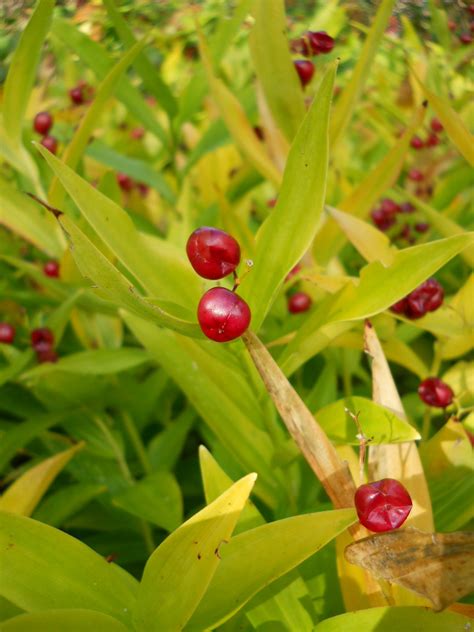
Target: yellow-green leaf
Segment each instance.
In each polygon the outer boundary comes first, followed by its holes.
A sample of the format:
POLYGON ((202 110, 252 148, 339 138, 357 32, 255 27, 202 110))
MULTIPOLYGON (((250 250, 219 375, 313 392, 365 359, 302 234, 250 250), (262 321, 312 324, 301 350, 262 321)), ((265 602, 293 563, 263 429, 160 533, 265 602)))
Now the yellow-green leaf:
POLYGON ((43 612, 28 613, 17 616, 5 621, 1 625, 1 632, 100 632, 127 632, 128 628, 123 625, 120 621, 106 614, 91 610, 79 609, 67 609, 63 610, 47 610, 43 612))

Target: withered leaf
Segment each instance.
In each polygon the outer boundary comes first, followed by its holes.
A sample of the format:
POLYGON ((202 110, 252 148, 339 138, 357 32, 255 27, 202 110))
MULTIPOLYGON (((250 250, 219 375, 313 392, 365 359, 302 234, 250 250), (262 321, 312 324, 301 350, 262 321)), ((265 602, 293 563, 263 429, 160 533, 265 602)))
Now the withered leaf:
POLYGON ((345 556, 348 561, 370 571, 374 576, 402 586, 428 598, 433 604, 434 610, 442 610, 462 597, 474 590, 474 532, 457 532, 444 534, 423 532, 412 527, 400 530, 374 535, 351 544, 345 550, 345 556))

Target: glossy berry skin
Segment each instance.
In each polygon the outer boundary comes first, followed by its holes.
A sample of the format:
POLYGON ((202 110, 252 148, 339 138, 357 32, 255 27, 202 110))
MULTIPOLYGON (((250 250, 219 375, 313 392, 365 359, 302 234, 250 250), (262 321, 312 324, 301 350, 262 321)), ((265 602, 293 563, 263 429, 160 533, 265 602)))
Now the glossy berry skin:
POLYGON ((402 484, 395 479, 388 478, 362 485, 356 490, 354 501, 360 523, 369 530, 375 532, 384 532, 399 528, 406 520, 412 508, 412 501, 408 492, 402 484))
POLYGON ((117 181, 118 184, 121 189, 126 192, 130 192, 133 188, 134 186, 134 182, 132 178, 131 178, 127 175, 123 173, 117 173, 116 177, 117 181))
POLYGON ((46 276, 53 278, 57 278, 59 277, 60 267, 58 262, 53 260, 46 262, 43 266, 43 271, 46 276))
POLYGON ((77 86, 69 90, 69 96, 71 100, 71 102, 75 105, 80 105, 84 104, 85 100, 84 94, 82 86, 77 86))
POLYGON ((288 300, 288 311, 293 314, 305 312, 309 310, 311 306, 312 302, 311 297, 307 294, 303 292, 297 292, 291 295, 288 300))
POLYGON ((299 77, 302 86, 305 87, 311 80, 313 76, 314 72, 314 65, 311 61, 307 60, 297 60, 293 62, 299 77))
POLYGON ((430 125, 431 129, 434 133, 438 133, 443 132, 444 128, 441 122, 438 118, 435 117, 431 120, 430 125))
POLYGON ((309 45, 310 52, 314 55, 321 54, 326 54, 332 51, 334 47, 334 39, 325 32, 326 31, 314 32, 309 31, 305 33, 305 38, 309 45))
POLYGON ((41 352, 52 349, 54 345, 54 335, 52 331, 48 328, 44 327, 45 328, 37 328, 31 332, 31 343, 34 350, 38 352, 41 352))
POLYGON ((444 298, 444 291, 442 286, 434 279, 429 279, 422 284, 408 295, 407 302, 406 314, 408 318, 415 319, 420 318, 428 312, 437 310, 442 305, 444 298))
POLYGON ((408 174, 408 178, 411 180, 415 182, 419 182, 423 180, 424 179, 424 175, 423 174, 420 170, 416 169, 411 169, 408 174))
POLYGON ((440 141, 440 140, 436 133, 432 133, 426 138, 425 143, 426 147, 433 147, 439 145, 440 141))
POLYGON ((419 150, 423 148, 424 146, 423 140, 418 136, 413 136, 410 142, 410 146, 414 149, 419 150))
POLYGON ((201 227, 194 231, 189 238, 186 247, 187 255, 192 266, 199 275, 204 278, 214 280, 220 279, 225 277, 234 271, 240 262, 240 247, 237 241, 229 234, 221 230, 211 227, 201 227))
POLYGON ((438 378, 434 377, 430 377, 421 382, 418 388, 418 393, 421 400, 430 407, 445 408, 452 403, 454 395, 453 391, 450 386, 438 378))
POLYGON ((42 135, 47 135, 53 124, 53 119, 52 115, 48 112, 43 111, 35 115, 33 126, 35 131, 42 135))
POLYGON ((404 298, 392 305, 390 309, 393 313, 400 314, 404 314, 406 310, 407 304, 407 300, 408 299, 404 298))
POLYGON ((374 209, 371 213, 371 217, 374 223, 381 231, 385 231, 389 229, 396 221, 395 213, 387 212, 381 208, 377 208, 379 209, 374 209))
POLYGON ((216 342, 227 342, 235 339, 241 336, 246 330, 250 324, 251 316, 250 308, 244 300, 229 290, 221 287, 214 287, 206 292, 202 297, 199 303, 197 314, 199 324, 205 336, 216 342))
POLYGON ((13 344, 15 337, 15 328, 8 323, 0 322, 0 344, 13 344))
POLYGON ((58 142, 56 138, 52 136, 45 136, 41 139, 40 143, 53 154, 55 155, 57 152, 58 146, 58 142))

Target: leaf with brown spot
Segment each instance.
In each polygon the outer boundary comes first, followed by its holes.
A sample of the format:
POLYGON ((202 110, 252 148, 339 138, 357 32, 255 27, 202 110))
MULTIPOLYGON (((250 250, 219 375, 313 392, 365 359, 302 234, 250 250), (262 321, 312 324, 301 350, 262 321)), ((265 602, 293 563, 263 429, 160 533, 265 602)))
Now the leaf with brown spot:
POLYGON ((427 598, 431 601, 435 610, 442 610, 462 597, 474 590, 474 532, 457 532, 444 534, 424 532, 414 528, 407 528, 402 530, 374 535, 349 545, 345 550, 345 557, 351 563, 358 565, 374 574, 377 578, 386 580, 399 585, 427 598))

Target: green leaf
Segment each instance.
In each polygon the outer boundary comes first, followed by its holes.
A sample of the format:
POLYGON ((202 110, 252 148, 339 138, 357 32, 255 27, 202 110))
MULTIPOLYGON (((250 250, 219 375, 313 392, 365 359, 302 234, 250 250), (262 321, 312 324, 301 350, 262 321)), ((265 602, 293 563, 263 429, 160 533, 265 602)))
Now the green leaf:
POLYGON ((2 569, 0 576, 0 594, 27 611, 47 610, 53 608, 82 608, 94 610, 110 615, 129 625, 138 587, 137 581, 117 565, 111 564, 80 541, 56 529, 26 517, 0 512, 0 565, 2 569))
POLYGON ((39 612, 19 615, 7 621, 2 624, 2 632, 90 632, 94 630, 102 632, 127 632, 128 628, 114 618, 96 611, 81 609, 63 609, 59 610, 47 610, 43 612, 39 612))
POLYGON ((316 233, 325 198, 328 161, 328 128, 330 105, 335 75, 336 66, 332 65, 324 76, 312 105, 301 126, 291 147, 284 174, 283 181, 276 206, 260 228, 257 235, 257 246, 252 271, 244 278, 240 287, 241 294, 249 303, 252 313, 252 329, 258 331, 277 293, 287 274, 300 259, 310 245, 316 233))
POLYGON ((353 112, 363 90, 370 73, 371 66, 378 51, 387 26, 388 21, 392 12, 395 0, 383 0, 380 4, 375 18, 358 59, 355 67, 351 74, 349 82, 342 92, 334 109, 334 113, 331 121, 330 134, 331 145, 335 145, 343 134, 351 118, 353 112))
POLYGON ((273 0, 269 3, 265 0, 254 0, 252 14, 255 20, 249 39, 250 49, 257 76, 262 85, 266 100, 277 124, 291 143, 305 115, 305 107, 302 89, 290 55, 286 22, 285 8, 283 0, 273 0))
POLYGON ((346 445, 344 444, 359 445, 357 425, 345 409, 349 410, 352 414, 357 415, 363 434, 370 440, 370 444, 395 443, 417 440, 421 438, 417 430, 390 410, 363 397, 353 396, 329 404, 315 413, 316 418, 331 440, 337 444, 346 445))
POLYGON ((321 512, 294 517, 261 526, 234 537, 219 550, 222 560, 205 595, 188 624, 190 630, 201 630, 214 627, 227 619, 239 609, 258 591, 299 564, 317 551, 356 521, 355 509, 342 509, 333 511, 321 512))
POLYGON ((153 470, 171 470, 175 467, 185 443, 189 432, 194 424, 195 414, 192 409, 188 409, 168 427, 153 438, 148 445, 148 450, 150 463, 153 470))
POLYGON ((10 64, 9 71, 5 82, 3 94, 3 124, 6 132, 15 146, 21 146, 22 127, 29 98, 35 80, 37 67, 40 59, 42 46, 50 27, 53 10, 55 4, 54 0, 40 0, 26 27, 22 32, 21 37, 10 64))
POLYGON ((236 483, 212 503, 196 514, 169 536, 155 551, 147 562, 140 587, 134 617, 135 626, 142 630, 148 632, 183 629, 202 598, 220 563, 219 550, 223 541, 229 540, 239 516, 254 484, 256 478, 256 474, 249 474, 236 483))
POLYGON ((112 499, 113 504, 130 513, 171 532, 181 524, 183 515, 183 504, 181 491, 174 476, 168 472, 154 472, 112 499))
POLYGON ((58 528, 70 517, 78 512, 92 500, 107 490, 106 485, 85 484, 80 483, 72 485, 68 485, 51 494, 46 497, 33 514, 34 519, 58 528))
POLYGON ((14 380, 33 359, 35 353, 30 349, 28 349, 20 353, 19 353, 11 360, 9 365, 0 369, 0 386, 11 380, 14 380))
POLYGON ((470 619, 459 614, 447 611, 437 612, 427 608, 413 607, 377 607, 343 614, 326 620, 316 625, 314 632, 355 632, 363 631, 368 632, 377 632, 381 630, 390 631, 402 630, 406 632, 418 632, 422 630, 429 630, 429 632, 447 632, 447 630, 466 630, 466 626, 471 626, 470 619))
MULTIPOLYGON (((108 101, 114 93, 122 76, 142 50, 145 45, 145 39, 128 51, 122 58, 110 71, 101 83, 96 92, 93 101, 88 107, 86 113, 82 119, 73 137, 62 156, 62 161, 73 170, 75 170, 87 147, 89 141, 94 131, 98 126, 103 112, 108 101)), ((64 203, 65 192, 56 175, 51 184, 48 195, 50 204, 56 207, 62 207, 64 203)))

